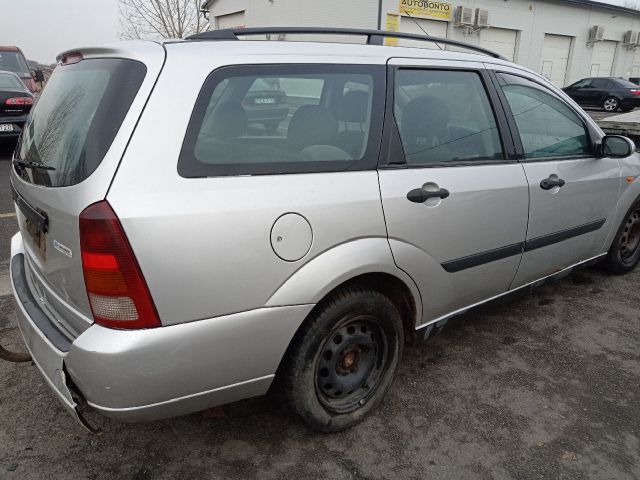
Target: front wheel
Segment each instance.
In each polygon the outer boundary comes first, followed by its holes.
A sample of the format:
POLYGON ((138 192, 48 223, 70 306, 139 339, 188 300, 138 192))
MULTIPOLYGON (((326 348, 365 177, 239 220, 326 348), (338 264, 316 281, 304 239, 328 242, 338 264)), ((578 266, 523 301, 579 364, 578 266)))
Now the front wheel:
POLYGON ((317 308, 296 336, 289 350, 281 376, 282 386, 290 404, 312 429, 323 432, 336 432, 351 427, 360 421, 381 403, 393 380, 402 351, 404 337, 400 314, 394 304, 383 294, 369 289, 351 288, 337 292, 317 308))
POLYGON ((604 100, 603 105, 602 105, 605 111, 610 112, 615 112, 619 107, 619 100, 614 97, 609 97, 604 100))
POLYGON ((640 260, 640 200, 637 200, 630 209, 618 232, 608 253, 604 264, 605 268, 612 273, 617 274, 624 274, 630 272, 636 267, 640 260))

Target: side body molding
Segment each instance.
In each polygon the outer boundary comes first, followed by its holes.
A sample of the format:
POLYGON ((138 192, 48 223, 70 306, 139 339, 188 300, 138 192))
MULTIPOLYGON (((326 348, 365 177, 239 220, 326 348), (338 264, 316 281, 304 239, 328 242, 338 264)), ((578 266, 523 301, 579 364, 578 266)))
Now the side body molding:
POLYGON ((271 296, 264 305, 268 307, 316 303, 337 286, 359 275, 370 273, 383 273, 391 275, 402 281, 410 290, 414 298, 416 315, 415 326, 420 325, 422 318, 422 300, 418 289, 412 278, 396 266, 387 239, 381 237, 377 238, 362 238, 338 245, 324 252, 306 263, 283 283, 271 296))

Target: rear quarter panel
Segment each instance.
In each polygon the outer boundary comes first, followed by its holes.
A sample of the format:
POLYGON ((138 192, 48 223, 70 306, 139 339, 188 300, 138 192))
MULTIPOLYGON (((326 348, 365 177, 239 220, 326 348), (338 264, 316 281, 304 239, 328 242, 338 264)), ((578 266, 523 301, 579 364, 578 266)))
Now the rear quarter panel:
POLYGON ((378 270, 381 263, 402 275, 394 265, 387 242, 376 171, 200 178, 181 178, 177 171, 177 163, 188 123, 197 97, 207 76, 218 67, 228 65, 295 63, 372 63, 365 57, 308 56, 301 46, 299 54, 277 55, 247 54, 242 42, 196 42, 167 45, 167 62, 108 195, 108 199, 121 221, 149 286, 163 324, 167 325, 214 317, 267 306, 313 303, 327 290, 346 276, 345 272, 361 273, 378 270), (288 211, 303 215, 312 227, 313 236, 309 252, 300 261, 284 261, 276 255, 271 245, 271 231, 275 221, 288 211), (362 239, 375 239, 376 248, 364 254, 368 244, 362 239), (365 256, 369 265, 361 268, 353 264, 365 256), (351 251, 343 246, 360 241, 351 251), (351 255, 334 255, 347 250, 351 255))

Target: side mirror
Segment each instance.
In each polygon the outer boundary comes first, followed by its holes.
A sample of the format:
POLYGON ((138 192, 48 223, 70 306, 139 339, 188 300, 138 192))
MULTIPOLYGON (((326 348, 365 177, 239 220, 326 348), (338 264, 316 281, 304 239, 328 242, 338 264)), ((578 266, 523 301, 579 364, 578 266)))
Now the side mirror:
POLYGON ((38 69, 33 71, 33 74, 35 81, 40 83, 44 82, 45 79, 43 71, 38 69))
POLYGON ((602 140, 600 147, 600 153, 602 157, 622 158, 627 157, 634 153, 636 149, 635 143, 626 137, 615 135, 606 135, 602 140))

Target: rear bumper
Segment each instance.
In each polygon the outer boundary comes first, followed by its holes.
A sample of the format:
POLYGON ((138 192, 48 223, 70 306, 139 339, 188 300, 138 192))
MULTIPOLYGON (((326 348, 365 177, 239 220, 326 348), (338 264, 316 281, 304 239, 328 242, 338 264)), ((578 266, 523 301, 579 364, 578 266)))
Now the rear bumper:
POLYGON ((77 418, 76 404, 66 381, 66 373, 78 391, 90 406, 110 417, 125 421, 148 421, 180 415, 262 394, 269 388, 281 359, 295 332, 314 305, 263 308, 231 315, 152 329, 131 331, 108 329, 94 324, 68 345, 68 352, 47 338, 38 321, 37 304, 27 288, 21 287, 19 262, 23 262, 21 237, 18 233, 12 240, 12 277, 13 292, 18 304, 20 330, 35 361, 55 393, 69 411, 77 418))
POLYGON ((12 125, 12 131, 8 132, 4 131, 0 131, 0 138, 13 137, 19 136, 26 121, 29 115, 23 115, 21 116, 0 116, 0 125, 12 125))

